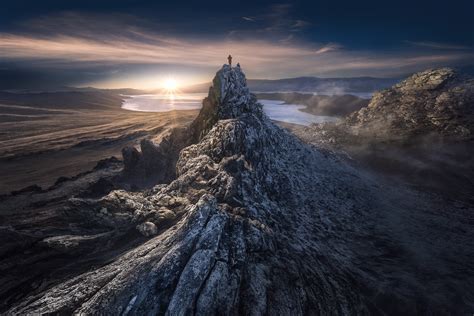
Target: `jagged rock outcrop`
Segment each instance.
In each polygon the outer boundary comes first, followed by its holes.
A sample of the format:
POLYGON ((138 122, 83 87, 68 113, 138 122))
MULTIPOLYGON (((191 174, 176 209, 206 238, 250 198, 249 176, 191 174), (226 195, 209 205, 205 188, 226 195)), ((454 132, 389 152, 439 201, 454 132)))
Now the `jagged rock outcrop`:
POLYGON ((344 123, 350 130, 362 136, 370 136, 383 139, 385 138, 392 139, 407 138, 421 135, 425 136, 433 133, 443 136, 447 136, 472 139, 474 134, 474 79, 463 76, 448 68, 441 68, 417 73, 391 88, 375 94, 368 106, 350 115, 344 123))
POLYGON ((152 140, 147 139, 143 139, 140 144, 140 152, 134 147, 127 147, 122 150, 122 155, 124 164, 123 177, 129 182, 139 187, 146 187, 158 183, 167 183, 176 177, 174 166, 176 165, 177 158, 181 149, 190 143, 188 132, 187 128, 173 128, 162 140, 159 144, 155 144, 152 140))
POLYGON ((389 89, 374 94, 368 106, 350 114, 342 121, 336 124, 324 124, 311 126, 300 132, 300 136, 307 141, 320 144, 328 143, 337 145, 344 144, 376 142, 410 142, 428 139, 463 141, 474 139, 474 79, 458 73, 449 67, 417 73, 389 89))
POLYGON ((124 162, 124 175, 127 180, 132 181, 140 186, 147 186, 158 183, 167 183, 176 177, 175 168, 179 151, 185 147, 198 142, 214 125, 218 120, 235 118, 246 112, 261 112, 261 105, 256 102, 256 97, 249 93, 246 83, 246 78, 238 66, 233 72, 228 65, 224 65, 222 71, 214 78, 212 87, 210 87, 208 96, 203 101, 203 106, 198 116, 188 128, 175 128, 158 144, 146 139, 140 143, 141 151, 133 147, 127 147, 122 150, 122 154, 124 162))
POLYGON ((452 221, 460 229, 437 231, 439 240, 434 241, 428 228, 443 224, 438 205, 421 199, 419 194, 399 188, 383 188, 370 176, 357 171, 335 156, 308 146, 270 121, 246 86, 245 77, 241 69, 224 66, 217 74, 200 114, 189 130, 192 144, 180 150, 176 165, 176 177, 168 184, 160 184, 141 192, 114 191, 100 199, 74 199, 69 211, 109 227, 117 235, 132 230, 139 231, 151 239, 102 265, 70 278, 24 299, 9 310, 8 314, 34 314, 38 313, 140 315, 146 314, 189 315, 242 314, 246 315, 365 314, 465 313, 474 309, 473 263, 466 260, 474 248, 472 226, 453 217, 452 221), (460 269, 466 278, 448 277, 452 273, 459 276, 460 269))

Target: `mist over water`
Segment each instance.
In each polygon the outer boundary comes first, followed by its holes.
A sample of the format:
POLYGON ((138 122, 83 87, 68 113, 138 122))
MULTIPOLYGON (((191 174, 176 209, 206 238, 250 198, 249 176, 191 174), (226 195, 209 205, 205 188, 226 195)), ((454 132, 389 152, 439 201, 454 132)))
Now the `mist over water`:
MULTIPOLYGON (((186 94, 173 95, 157 94, 127 96, 122 105, 122 108, 127 110, 149 112, 165 112, 175 110, 193 110, 202 108, 202 99, 207 95, 203 93, 190 93, 186 94)), ((303 125, 309 125, 313 123, 318 123, 332 121, 336 121, 338 118, 327 116, 319 116, 299 111, 306 106, 293 104, 285 104, 284 101, 276 100, 258 100, 263 104, 263 108, 265 112, 271 119, 284 122, 303 125)))
POLYGON ((202 105, 201 100, 208 94, 200 93, 191 93, 187 94, 178 94, 174 95, 160 94, 153 94, 141 95, 125 96, 127 97, 121 107, 128 110, 147 112, 165 112, 175 110, 189 110, 200 109, 202 105))
POLYGON ((283 101, 277 100, 258 100, 265 106, 263 108, 265 112, 271 119, 284 122, 303 125, 307 126, 313 123, 319 123, 339 120, 337 118, 328 116, 323 116, 315 115, 308 113, 300 111, 300 109, 304 109, 305 105, 287 104, 283 101))
POLYGON ((364 99, 371 99, 376 91, 372 92, 357 92, 347 91, 343 89, 329 89, 331 90, 327 90, 316 92, 299 91, 287 90, 267 90, 263 91, 253 90, 252 91, 257 94, 260 93, 295 93, 308 94, 326 96, 336 96, 351 95, 364 99))

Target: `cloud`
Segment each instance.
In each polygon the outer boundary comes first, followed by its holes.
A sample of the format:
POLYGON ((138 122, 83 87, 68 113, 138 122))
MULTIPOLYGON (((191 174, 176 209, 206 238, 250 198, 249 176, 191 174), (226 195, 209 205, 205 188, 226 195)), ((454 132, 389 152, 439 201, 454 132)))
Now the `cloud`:
POLYGON ((0 57, 9 58, 56 62, 55 61, 81 62, 140 63, 176 63, 190 65, 213 65, 231 50, 235 55, 246 56, 250 61, 263 62, 265 58, 269 60, 287 57, 293 57, 311 54, 311 50, 299 47, 283 46, 260 40, 249 40, 244 42, 230 41, 222 41, 190 40, 174 38, 165 38, 161 36, 155 38, 150 34, 140 34, 139 38, 120 37, 116 35, 111 39, 102 38, 92 39, 87 39, 65 35, 41 38, 29 36, 0 33, 0 57), (149 42, 140 41, 144 36, 149 42), (256 54, 245 54, 254 50, 256 54))
POLYGON ((291 44, 294 40, 294 36, 293 34, 289 34, 288 36, 279 40, 280 43, 287 44, 291 44))
POLYGON ((316 50, 315 54, 321 54, 329 52, 338 50, 342 48, 342 46, 338 44, 334 43, 330 43, 330 44, 324 46, 316 50))
POLYGON ((292 8, 292 4, 288 3, 282 3, 278 4, 275 4, 271 6, 270 5, 270 9, 266 16, 277 18, 287 16, 290 12, 292 8))
POLYGON ((61 67, 70 67, 74 64, 85 64, 90 65, 96 63, 101 65, 134 64, 178 64, 193 67, 204 67, 214 68, 221 63, 225 62, 225 58, 229 52, 252 72, 261 76, 285 76, 297 74, 321 74, 348 70, 388 70, 393 73, 395 68, 413 66, 424 67, 467 59, 473 59, 473 53, 410 55, 379 55, 368 52, 354 52, 342 50, 340 45, 333 43, 322 45, 303 43, 292 43, 284 46, 281 42, 274 42, 263 40, 195 40, 157 35, 136 31, 133 36, 115 35, 110 38, 100 37, 93 39, 67 35, 44 36, 40 37, 0 33, 0 57, 6 59, 27 60, 34 64, 61 67))
POLYGON ((258 17, 260 20, 264 21, 267 25, 263 30, 274 32, 280 32, 284 33, 291 32, 300 31, 312 24, 300 19, 294 18, 291 13, 292 9, 292 4, 277 4, 270 7, 268 12, 258 17))
POLYGON ((242 19, 246 20, 247 21, 255 22, 256 21, 255 18, 243 16, 242 19))
MULTIPOLYGON (((248 36, 235 38, 235 33, 225 38, 204 39, 173 35, 164 27, 147 28, 135 21, 134 25, 122 24, 111 17, 84 17, 69 14, 56 20, 51 18, 37 20, 33 23, 35 31, 8 33, 0 33, 0 58, 3 63, 20 63, 35 68, 72 70, 77 69, 99 69, 112 78, 116 73, 110 69, 120 69, 123 77, 132 68, 146 67, 158 71, 160 67, 168 71, 175 68, 185 69, 191 73, 201 73, 203 77, 211 75, 225 61, 229 52, 244 68, 250 78, 280 78, 300 76, 396 76, 433 67, 469 64, 474 64, 474 52, 461 50, 436 50, 432 47, 422 51, 414 50, 390 52, 351 50, 338 43, 319 43, 303 41, 292 32, 273 37, 264 32, 254 32, 248 36)), ((267 15, 274 16, 288 13, 291 6, 278 6, 267 15)), ((284 25, 293 25, 298 22, 292 20, 284 25)), ((133 19, 133 17, 122 17, 122 19, 133 19)))
POLYGON ((294 24, 292 26, 293 29, 299 29, 304 28, 310 25, 311 25, 311 23, 307 21, 301 20, 296 20, 294 24))
POLYGON ((405 41, 405 43, 407 43, 413 46, 419 47, 423 47, 427 48, 445 50, 466 50, 471 49, 473 48, 467 46, 450 44, 446 43, 442 43, 426 41, 405 41))
POLYGON ((242 29, 235 29, 228 33, 228 37, 236 39, 241 38, 255 37, 255 35, 284 42, 291 34, 301 32, 308 28, 311 24, 310 22, 294 17, 292 13, 294 7, 290 4, 276 4, 268 7, 263 13, 259 13, 248 16, 243 16, 242 19, 248 22, 253 22, 242 29), (252 29, 247 28, 251 25, 252 29))

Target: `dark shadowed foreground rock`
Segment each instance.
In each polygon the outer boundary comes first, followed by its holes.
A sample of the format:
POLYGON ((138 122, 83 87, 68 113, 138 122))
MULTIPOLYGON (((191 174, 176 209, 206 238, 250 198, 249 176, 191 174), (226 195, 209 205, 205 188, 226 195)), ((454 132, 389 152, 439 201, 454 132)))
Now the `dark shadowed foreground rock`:
POLYGON ((140 187, 146 187, 158 183, 167 183, 176 177, 175 168, 176 162, 181 149, 190 143, 190 139, 186 128, 173 128, 163 139, 159 144, 155 144, 152 140, 144 139, 140 142, 141 152, 134 147, 129 147, 123 148, 122 153, 124 165, 124 169, 122 174, 124 178, 129 182, 140 187))
MULTIPOLYGON (((175 178, 168 184, 161 184, 142 192, 113 191, 101 199, 73 199, 68 213, 87 214, 89 220, 107 227, 117 236, 133 230, 148 236, 148 240, 111 259, 105 264, 91 268, 23 299, 8 310, 9 314, 36 314, 41 313, 134 315, 153 314, 179 315, 248 314, 255 315, 354 314, 429 314, 433 312, 461 314, 472 311, 474 307, 472 252, 474 248, 472 223, 463 220, 461 212, 472 212, 463 205, 453 206, 447 219, 435 197, 426 197, 403 188, 387 186, 347 165, 337 157, 304 144, 268 119, 246 86, 245 77, 239 68, 224 66, 217 74, 199 116, 188 131, 190 145, 180 150, 179 157, 163 158, 164 151, 158 150, 147 159, 176 159, 175 178)), ((131 163, 138 153, 125 152, 131 163)), ((64 237, 64 243, 75 244, 71 237, 64 237)), ((58 244, 61 235, 48 242, 58 244)))

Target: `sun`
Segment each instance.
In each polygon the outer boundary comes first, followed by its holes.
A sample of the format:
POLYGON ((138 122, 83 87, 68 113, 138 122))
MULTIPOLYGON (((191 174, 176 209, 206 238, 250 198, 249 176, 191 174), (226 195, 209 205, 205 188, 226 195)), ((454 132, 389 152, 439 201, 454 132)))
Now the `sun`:
POLYGON ((164 89, 168 92, 172 92, 171 93, 176 91, 178 86, 176 80, 169 78, 170 79, 166 79, 163 84, 164 89))

